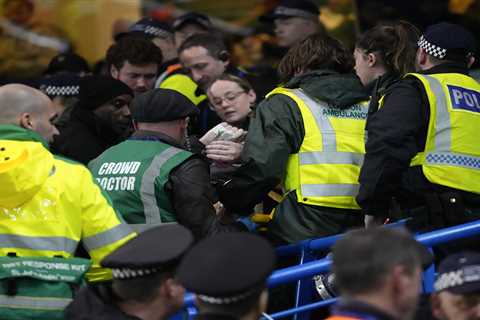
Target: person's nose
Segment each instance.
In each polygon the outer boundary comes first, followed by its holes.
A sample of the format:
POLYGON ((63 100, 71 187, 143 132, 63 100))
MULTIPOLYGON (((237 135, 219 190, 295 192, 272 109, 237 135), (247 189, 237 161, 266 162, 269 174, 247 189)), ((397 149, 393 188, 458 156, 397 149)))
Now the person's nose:
POLYGON ((143 77, 139 77, 136 84, 137 88, 146 88, 147 86, 147 80, 143 77))
POLYGON ((127 117, 131 115, 130 109, 129 109, 128 105, 126 105, 122 107, 121 112, 123 116, 127 117))

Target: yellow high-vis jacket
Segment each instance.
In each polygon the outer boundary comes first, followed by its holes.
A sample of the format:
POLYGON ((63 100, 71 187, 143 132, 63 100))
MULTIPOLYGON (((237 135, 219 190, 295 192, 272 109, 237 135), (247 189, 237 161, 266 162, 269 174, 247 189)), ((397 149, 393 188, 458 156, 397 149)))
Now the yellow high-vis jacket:
POLYGON ((72 257, 81 241, 94 263, 87 277, 91 281, 109 280, 110 270, 100 268, 99 263, 104 257, 130 239, 135 235, 113 208, 108 197, 103 194, 100 188, 94 181, 89 171, 83 165, 53 156, 36 133, 13 125, 0 125, 0 255, 15 255, 21 257, 72 257))

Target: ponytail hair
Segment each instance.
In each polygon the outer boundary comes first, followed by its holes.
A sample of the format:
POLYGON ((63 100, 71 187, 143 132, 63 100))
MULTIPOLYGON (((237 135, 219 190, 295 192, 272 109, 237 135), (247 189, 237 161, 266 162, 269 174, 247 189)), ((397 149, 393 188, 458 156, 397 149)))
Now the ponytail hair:
POLYGON ((417 42, 421 32, 412 24, 402 20, 400 21, 389 23, 381 23, 366 31, 356 42, 356 48, 362 50, 367 54, 372 53, 377 54, 383 64, 388 71, 401 75, 414 71, 415 60, 417 48, 417 42))

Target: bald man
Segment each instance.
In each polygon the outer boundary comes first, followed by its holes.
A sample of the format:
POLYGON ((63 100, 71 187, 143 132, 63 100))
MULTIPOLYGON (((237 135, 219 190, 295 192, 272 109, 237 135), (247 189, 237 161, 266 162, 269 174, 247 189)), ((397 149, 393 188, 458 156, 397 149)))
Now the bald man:
POLYGON ((0 87, 0 124, 13 124, 37 132, 43 139, 49 143, 53 141, 53 136, 59 134, 57 128, 53 125, 53 121, 57 116, 51 100, 43 93, 33 88, 19 84, 11 84, 0 87))
POLYGON ((0 299, 5 302, 0 307, 0 313, 7 318, 57 318, 73 296, 72 288, 79 284, 88 269, 87 278, 92 281, 110 280, 110 271, 99 267, 100 260, 136 235, 116 213, 93 180, 92 176, 83 165, 57 158, 48 149, 47 144, 58 131, 52 123, 55 113, 50 99, 38 90, 18 84, 0 86, 0 272, 12 275, 0 278, 0 299), (72 259, 80 242, 91 257, 92 266, 89 270, 90 261, 85 259, 72 259), (51 285, 47 291, 41 279, 57 282, 59 286, 51 285), (17 275, 24 275, 23 281, 17 281, 17 275), (34 278, 30 275, 39 275, 34 278))

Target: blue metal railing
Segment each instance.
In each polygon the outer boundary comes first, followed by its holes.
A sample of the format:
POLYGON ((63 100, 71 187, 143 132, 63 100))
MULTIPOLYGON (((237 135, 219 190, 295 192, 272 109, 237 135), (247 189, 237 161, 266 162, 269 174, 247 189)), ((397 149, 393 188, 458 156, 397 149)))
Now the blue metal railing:
MULTIPOLYGON (((314 275, 328 272, 330 269, 331 261, 325 258, 313 261, 303 261, 302 264, 277 270, 273 272, 268 281, 268 287, 272 287, 291 282, 304 280, 311 283, 314 275)), ((460 239, 474 236, 480 234, 480 219, 473 222, 437 230, 422 234, 417 235, 416 239, 424 245, 430 247, 460 239)), ((303 241, 299 243, 278 248, 277 252, 281 255, 288 255, 300 253, 307 251, 328 249, 341 235, 318 239, 303 241)), ((336 299, 320 301, 299 305, 297 304, 294 308, 278 312, 269 316, 275 319, 283 318, 289 316, 302 313, 308 315, 309 311, 319 308, 328 306, 334 303, 336 299)), ((433 286, 435 267, 432 265, 424 274, 424 292, 431 292, 433 286)), ((193 295, 190 294, 185 297, 185 303, 188 307, 193 305, 193 295)))

